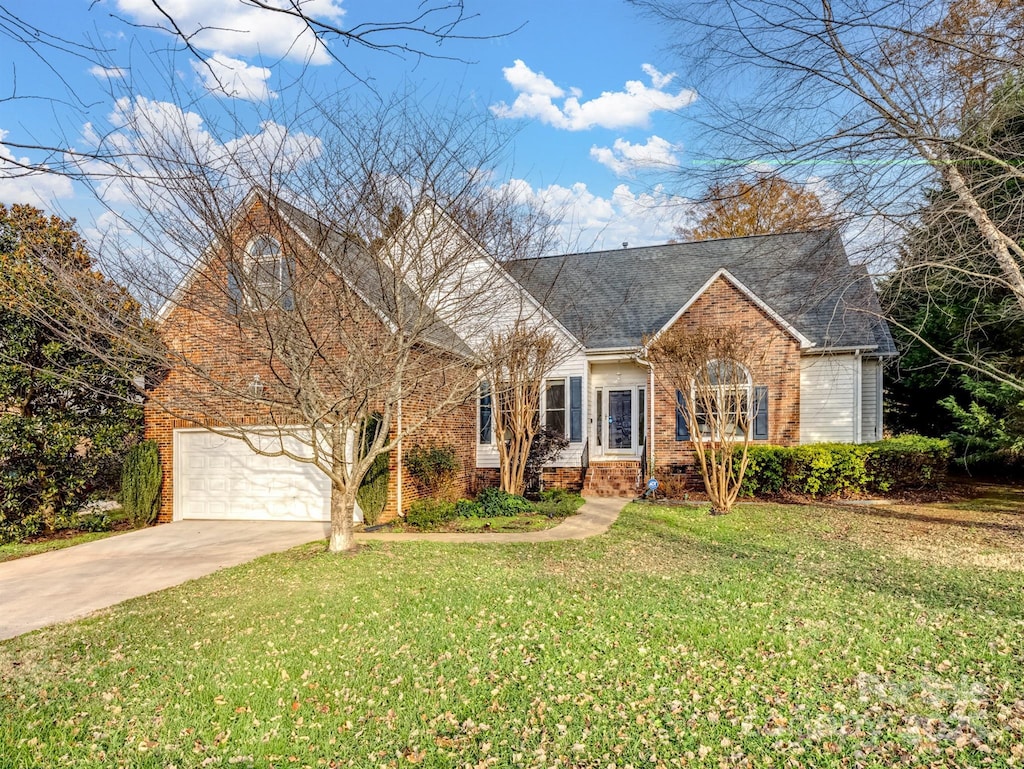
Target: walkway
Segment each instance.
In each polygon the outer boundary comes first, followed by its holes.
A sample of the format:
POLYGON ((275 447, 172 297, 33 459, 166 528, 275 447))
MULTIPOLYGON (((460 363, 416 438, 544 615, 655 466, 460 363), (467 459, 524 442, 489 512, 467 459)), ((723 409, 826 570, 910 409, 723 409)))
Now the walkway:
POLYGON ((575 515, 571 516, 555 527, 540 531, 516 533, 360 533, 356 535, 357 541, 378 540, 398 542, 403 541, 423 541, 461 543, 503 543, 548 542, 582 539, 606 533, 622 510, 631 500, 623 498, 588 498, 575 515))
MULTIPOLYGON (((10 638, 56 623, 69 621, 127 600, 173 586, 267 554, 328 537, 329 523, 246 521, 178 521, 0 564, 0 640, 10 638)), ((413 534, 359 533, 356 540, 410 541, 415 540, 462 543, 544 542, 581 539, 606 532, 629 500, 598 498, 587 500, 577 513, 551 529, 534 532, 499 534, 413 534)))

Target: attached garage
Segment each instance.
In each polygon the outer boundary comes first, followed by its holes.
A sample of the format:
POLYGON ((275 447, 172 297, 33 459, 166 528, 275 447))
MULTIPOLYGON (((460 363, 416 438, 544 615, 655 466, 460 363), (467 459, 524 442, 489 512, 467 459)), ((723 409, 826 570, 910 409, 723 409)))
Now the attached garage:
MULTIPOLYGON (((330 482, 326 475, 313 465, 280 456, 267 456, 254 451, 244 440, 203 430, 179 429, 174 432, 174 518, 189 519, 278 520, 283 521, 330 521, 330 482)), ((246 433, 254 445, 271 450, 280 445, 277 435, 255 428, 246 433)), ((285 438, 285 448, 298 455, 309 455, 309 450, 296 438, 285 438)), ((359 522, 363 517, 357 507, 355 519, 359 522)))

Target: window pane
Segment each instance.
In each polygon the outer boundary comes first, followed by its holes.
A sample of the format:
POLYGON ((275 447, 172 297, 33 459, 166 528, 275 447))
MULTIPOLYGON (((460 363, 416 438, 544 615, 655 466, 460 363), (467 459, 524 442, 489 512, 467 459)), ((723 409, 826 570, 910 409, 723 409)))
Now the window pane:
POLYGON ((564 410, 559 410, 555 411, 548 411, 547 415, 546 424, 547 428, 552 432, 561 436, 565 436, 565 414, 564 410))
POLYGON ((547 409, 564 409, 565 405, 565 385, 563 381, 555 381, 548 383, 546 405, 547 409))
POLYGON ((554 433, 563 436, 566 432, 565 405, 565 380, 553 380, 548 383, 545 400, 545 426, 554 433))
POLYGON ((641 446, 645 445, 646 419, 646 412, 645 399, 646 391, 642 389, 638 391, 638 445, 641 446))

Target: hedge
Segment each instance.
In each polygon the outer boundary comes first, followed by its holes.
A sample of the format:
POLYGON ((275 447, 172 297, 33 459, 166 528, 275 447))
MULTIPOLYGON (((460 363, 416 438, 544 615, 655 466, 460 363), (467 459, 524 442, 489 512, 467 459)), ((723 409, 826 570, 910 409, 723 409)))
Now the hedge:
POLYGON ((745 496, 762 496, 789 493, 815 497, 842 496, 871 493, 883 494, 935 486, 943 481, 946 476, 951 455, 950 443, 945 440, 909 435, 868 444, 818 444, 794 447, 754 446, 749 448, 748 465, 741 490, 745 496))
POLYGON ((133 525, 152 524, 156 519, 160 508, 161 498, 162 474, 157 443, 152 440, 144 440, 128 451, 124 462, 122 472, 120 498, 123 510, 133 525))

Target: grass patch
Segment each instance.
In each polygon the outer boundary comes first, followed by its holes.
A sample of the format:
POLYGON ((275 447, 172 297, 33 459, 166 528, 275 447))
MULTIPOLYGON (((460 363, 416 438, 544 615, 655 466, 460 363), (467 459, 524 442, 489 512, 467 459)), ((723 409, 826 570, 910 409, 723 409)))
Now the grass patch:
MULTIPOLYGON (((0 644, 0 766, 190 767, 195 766, 474 766, 578 767, 767 766, 1020 765, 1024 752, 1024 572, 965 564, 954 549, 935 548, 922 557, 890 547, 910 522, 891 517, 894 534, 880 533, 876 516, 840 507, 741 505, 731 516, 709 517, 703 509, 629 505, 609 535, 581 541, 528 545, 453 545, 441 543, 371 543, 351 557, 331 557, 318 543, 267 558, 126 604, 91 619, 0 644)), ((998 544, 1005 558, 1024 555, 1020 539, 998 544)))
MULTIPOLYGON (((0 544, 0 562, 7 561, 65 548, 108 537, 134 528, 121 509, 101 514, 105 521, 102 526, 110 528, 101 531, 71 528, 63 529, 28 539, 23 542, 13 542, 0 544)), ((97 515, 89 516, 95 519, 97 515)))

